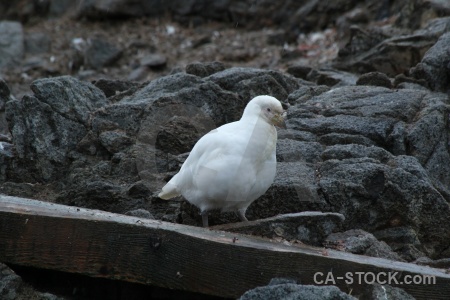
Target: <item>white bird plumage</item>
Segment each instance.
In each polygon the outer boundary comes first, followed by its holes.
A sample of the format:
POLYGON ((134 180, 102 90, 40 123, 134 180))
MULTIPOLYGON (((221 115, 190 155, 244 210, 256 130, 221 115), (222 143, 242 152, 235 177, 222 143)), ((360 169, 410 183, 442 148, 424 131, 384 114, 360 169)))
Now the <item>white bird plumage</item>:
POLYGON ((269 96, 257 96, 248 103, 240 120, 235 122, 229 123, 211 131, 200 139, 195 145, 180 170, 163 188, 158 196, 163 199, 169 199, 181 195, 191 203, 199 208, 202 214, 203 226, 208 226, 208 211, 219 208, 223 211, 236 211, 242 221, 247 221, 245 214, 246 209, 252 202, 265 193, 273 182, 276 171, 276 149, 277 133, 274 126, 285 127, 282 104, 276 98, 269 96))

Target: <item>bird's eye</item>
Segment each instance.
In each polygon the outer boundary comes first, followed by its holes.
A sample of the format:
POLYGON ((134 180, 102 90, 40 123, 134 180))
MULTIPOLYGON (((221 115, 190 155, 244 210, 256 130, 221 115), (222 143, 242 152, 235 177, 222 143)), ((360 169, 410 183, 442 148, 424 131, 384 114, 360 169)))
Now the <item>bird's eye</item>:
POLYGON ((266 111, 271 112, 271 109, 269 108, 266 109, 268 110, 266 111))

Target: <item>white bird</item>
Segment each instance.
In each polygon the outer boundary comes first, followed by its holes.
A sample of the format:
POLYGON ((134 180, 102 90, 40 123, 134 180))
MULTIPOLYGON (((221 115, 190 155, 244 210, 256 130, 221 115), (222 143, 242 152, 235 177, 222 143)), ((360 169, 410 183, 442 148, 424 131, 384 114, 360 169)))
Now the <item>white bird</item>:
POLYGON ((253 98, 247 105, 240 120, 235 122, 229 123, 211 131, 200 139, 195 145, 180 170, 162 189, 158 196, 162 199, 169 199, 181 195, 192 204, 198 207, 201 211, 203 226, 208 227, 208 211, 219 208, 223 211, 235 211, 239 217, 241 221, 247 221, 245 214, 247 208, 252 202, 265 193, 273 182, 276 171, 276 152, 277 132, 274 126, 286 128, 284 120, 284 112, 280 101, 273 97, 264 95, 253 98))

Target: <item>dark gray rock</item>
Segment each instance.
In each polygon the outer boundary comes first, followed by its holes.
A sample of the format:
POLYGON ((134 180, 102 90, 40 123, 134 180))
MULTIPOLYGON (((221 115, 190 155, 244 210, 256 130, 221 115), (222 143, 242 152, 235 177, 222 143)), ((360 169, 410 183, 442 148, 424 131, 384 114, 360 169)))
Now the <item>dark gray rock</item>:
POLYGON ((290 283, 285 283, 283 284, 276 284, 255 288, 244 293, 239 299, 242 300, 283 300, 304 299, 319 300, 330 299, 336 300, 340 299, 351 300, 355 298, 341 291, 335 286, 324 286, 302 285, 290 283))
POLYGON ((322 156, 323 159, 326 160, 336 159, 341 160, 353 158, 371 158, 381 163, 386 163, 394 157, 387 151, 379 147, 373 146, 368 147, 366 146, 354 144, 349 144, 345 145, 335 145, 328 147, 323 151, 322 156))
POLYGON ((122 50, 115 45, 100 37, 96 37, 88 40, 84 55, 85 64, 90 67, 97 69, 111 65, 117 61, 122 55, 122 50))
POLYGON ((205 63, 197 62, 191 63, 186 66, 186 73, 194 75, 201 77, 206 77, 218 72, 225 70, 225 68, 224 64, 220 62, 214 61, 215 62, 211 62, 205 63))
POLYGON ((49 7, 48 8, 48 12, 49 16, 53 17, 57 17, 62 16, 66 14, 73 15, 74 10, 75 12, 76 3, 70 0, 60 0, 58 1, 50 1, 49 7))
POLYGON ((390 130, 394 124, 394 120, 369 117, 363 117, 339 114, 334 116, 312 119, 291 118, 288 123, 290 128, 295 130, 308 131, 320 136, 326 134, 335 133, 333 132, 364 136, 372 140, 375 144, 382 143, 386 140, 389 134, 390 130))
POLYGON ((26 96, 21 100, 8 101, 6 108, 6 114, 14 142, 17 157, 29 166, 29 175, 37 180, 49 180, 61 177, 61 173, 65 173, 72 160, 76 158, 75 150, 78 142, 87 134, 86 128, 89 118, 90 111, 107 104, 104 94, 92 85, 78 81, 70 77, 56 77, 58 78, 36 80, 31 87, 36 96, 26 96))
POLYGON ((267 192, 250 205, 246 214, 249 220, 271 217, 278 214, 284 214, 305 211, 330 211, 330 206, 320 194, 316 172, 315 165, 303 162, 279 162, 277 165, 277 172, 274 182, 267 192))
POLYGON ((133 144, 133 140, 123 132, 117 131, 105 131, 101 133, 100 132, 98 139, 101 145, 106 148, 109 152, 113 154, 114 153, 119 152, 132 145, 133 144))
POLYGON ((298 161, 310 163, 316 163, 322 160, 321 158, 321 154, 323 150, 323 146, 319 143, 315 142, 310 142, 298 141, 290 139, 280 139, 277 144, 277 150, 276 154, 278 162, 291 162, 298 161))
POLYGON ((329 204, 333 207, 333 211, 340 212, 345 216, 350 228, 361 228, 372 232, 376 227, 408 226, 417 232, 422 245, 436 249, 428 255, 437 255, 447 247, 447 243, 443 238, 448 230, 445 225, 448 217, 449 205, 430 183, 422 180, 415 175, 406 171, 405 169, 396 167, 396 160, 390 161, 385 165, 376 160, 368 158, 348 158, 341 160, 327 160, 320 167, 320 180, 319 185, 329 204), (433 236, 436 231, 441 232, 433 236))
POLYGON ((337 70, 329 69, 322 69, 315 72, 310 72, 307 77, 307 80, 316 82, 319 85, 325 85, 330 87, 335 86, 335 87, 339 86, 354 85, 356 84, 358 78, 356 75, 346 72, 337 70))
POLYGON ((392 88, 392 83, 388 76, 386 74, 379 72, 370 72, 360 76, 356 82, 357 85, 364 85, 379 86, 388 88, 392 88))
POLYGON ((166 56, 162 55, 164 54, 156 53, 152 53, 154 54, 150 54, 144 57, 140 60, 140 65, 145 66, 151 68, 163 68, 165 65, 166 67, 167 60, 166 56))
POLYGON ((425 53, 421 62, 411 69, 411 75, 417 79, 423 79, 427 81, 429 87, 435 91, 446 92, 450 89, 449 83, 450 79, 450 31, 441 36, 437 42, 425 53))
POLYGON ((88 120, 92 111, 110 103, 105 97, 104 93, 93 85, 89 83, 78 80, 70 76, 60 76, 62 77, 49 78, 36 80, 31 85, 31 89, 38 100, 48 105, 56 112, 66 118, 87 125, 88 120))
POLYGON ((129 211, 125 213, 127 215, 141 218, 150 219, 155 219, 155 218, 149 211, 142 209, 138 209, 130 211, 129 211))
POLYGON ((4 80, 0 78, 0 134, 5 135, 5 134, 9 134, 8 125, 6 119, 5 113, 6 103, 9 101, 14 99, 11 94, 8 86, 4 80))
POLYGON ((330 87, 329 87, 325 85, 320 85, 318 86, 302 86, 298 89, 292 92, 288 97, 288 102, 291 104, 300 104, 305 102, 311 99, 312 98, 330 90, 330 87))
MULTIPOLYGON (((179 3, 154 1, 137 1, 131 2, 124 0, 114 1, 108 0, 106 1, 81 1, 77 7, 77 14, 80 18, 84 16, 90 18, 95 19, 99 18, 102 19, 106 17, 132 17, 155 16, 159 16, 164 15, 173 4, 174 8, 179 3)), ((182 5, 181 1, 178 5, 182 5)), ((190 6, 193 3, 189 3, 190 6)))
POLYGON ((228 224, 216 226, 213 229, 266 237, 272 239, 283 239, 291 241, 298 240, 309 245, 321 246, 325 239, 330 233, 338 231, 341 227, 344 220, 344 216, 336 213, 306 212, 280 215, 270 218, 253 221, 228 224))
MULTIPOLYGON (((101 90, 102 90, 106 97, 110 98, 111 97, 123 92, 130 90, 133 92, 135 92, 140 84, 135 82, 116 80, 100 79, 96 81, 95 80, 94 85, 101 90)), ((116 102, 113 99, 112 102, 116 102)))
POLYGON ((1 299, 9 300, 13 300, 17 299, 20 294, 20 290, 23 284, 21 277, 17 275, 14 271, 2 263, 0 263, 0 295, 1 299))
POLYGON ((424 265, 429 266, 435 268, 446 269, 450 269, 450 258, 446 258, 435 260, 433 260, 427 257, 421 257, 416 260, 413 262, 419 265, 424 265))
POLYGON ((379 299, 394 300, 398 299, 411 300, 415 300, 415 298, 406 292, 402 289, 397 287, 393 287, 389 285, 381 285, 377 283, 373 283, 375 284, 368 285, 364 292, 361 294, 359 299, 379 299))
POLYGON ((444 189, 448 191, 450 184, 450 153, 448 146, 448 136, 446 132, 447 124, 447 115, 449 112, 448 102, 449 103, 448 97, 444 94, 430 94, 425 95, 422 102, 423 107, 420 114, 420 118, 415 122, 411 126, 405 135, 405 144, 409 146, 407 149, 407 153, 417 158, 427 171, 439 189, 444 189))
POLYGON ((44 54, 48 52, 50 50, 51 42, 49 35, 43 32, 32 32, 34 33, 29 33, 25 35, 24 45, 25 47, 25 52, 28 54, 36 55, 37 54, 44 54))
POLYGON ((401 34, 394 32, 391 33, 378 28, 372 28, 366 29, 356 26, 351 27, 352 31, 350 41, 345 47, 339 51, 339 56, 333 64, 333 68, 360 73, 364 73, 378 71, 392 77, 400 73, 407 72, 413 66, 420 62, 421 57, 429 48, 433 46, 441 35, 449 30, 449 26, 450 18, 444 18, 437 26, 438 19, 431 20, 424 28, 411 33, 401 34))
POLYGON ((415 246, 420 246, 420 241, 416 232, 412 229, 408 227, 395 227, 374 231, 374 235, 377 239, 388 242, 392 245, 399 244, 411 244, 415 246))
POLYGON ((65 169, 70 162, 72 156, 71 151, 75 149, 77 143, 86 134, 86 130, 82 124, 64 117, 53 110, 50 105, 42 102, 32 96, 25 96, 21 101, 11 101, 7 103, 6 112, 18 158, 28 162, 28 172, 37 180, 42 180, 46 181, 57 178, 65 169))
POLYGON ((286 71, 288 73, 298 78, 304 79, 307 80, 308 76, 308 75, 312 70, 312 68, 308 66, 300 65, 292 65, 294 66, 289 66, 286 71))
POLYGON ((131 71, 129 75, 127 76, 127 80, 132 81, 141 81, 145 80, 150 72, 150 70, 148 67, 144 66, 140 66, 135 69, 131 71))
POLYGON ((374 145, 374 142, 368 138, 361 135, 357 135, 341 133, 328 133, 330 134, 325 134, 321 136, 320 135, 319 142, 322 144, 329 146, 339 144, 343 145, 350 144, 358 144, 366 146, 370 146, 374 145))
POLYGON ((325 247, 356 254, 361 254, 369 256, 385 258, 398 261, 403 261, 403 259, 396 253, 384 242, 377 240, 374 235, 359 229, 354 229, 343 232, 332 233, 327 237, 323 243, 325 247))
POLYGON ((0 21, 0 40, 2 41, 0 45, 0 68, 11 66, 15 65, 20 64, 24 56, 24 36, 23 29, 21 23, 12 21, 0 21))
POLYGON ((248 101, 258 95, 270 95, 276 97, 278 100, 283 101, 288 97, 288 95, 299 87, 299 83, 295 78, 283 74, 279 72, 259 69, 247 68, 239 68, 235 67, 208 76, 205 78, 217 84, 222 88, 229 91, 235 92, 248 101))

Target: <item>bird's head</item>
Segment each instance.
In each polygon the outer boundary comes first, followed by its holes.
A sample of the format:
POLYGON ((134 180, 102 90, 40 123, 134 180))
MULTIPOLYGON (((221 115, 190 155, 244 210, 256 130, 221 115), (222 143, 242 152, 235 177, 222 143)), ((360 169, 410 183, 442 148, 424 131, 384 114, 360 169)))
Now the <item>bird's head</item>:
POLYGON ((268 123, 276 126, 282 128, 286 128, 285 119, 285 112, 280 101, 271 96, 263 95, 254 98, 248 103, 244 111, 243 117, 250 116, 257 116, 263 119, 268 123))

